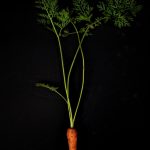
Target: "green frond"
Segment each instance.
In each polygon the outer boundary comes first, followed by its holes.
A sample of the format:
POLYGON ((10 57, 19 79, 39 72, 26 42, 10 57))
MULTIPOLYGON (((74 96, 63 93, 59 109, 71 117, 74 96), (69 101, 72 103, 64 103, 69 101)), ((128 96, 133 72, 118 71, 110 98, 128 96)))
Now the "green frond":
POLYGON ((90 6, 86 0, 73 0, 73 4, 74 8, 73 9, 75 12, 77 16, 76 17, 76 21, 80 22, 81 21, 86 21, 90 22, 91 20, 93 7, 90 6))
POLYGON ((45 7, 44 7, 41 5, 35 5, 35 7, 41 10, 45 11, 45 7))
POLYGON ((97 3, 97 9, 98 7, 99 11, 105 11, 106 9, 106 4, 103 4, 105 3, 100 1, 98 5, 97 3))
POLYGON ((108 20, 112 20, 114 23, 114 25, 119 27, 119 28, 123 27, 130 26, 130 24, 133 20, 133 17, 140 11, 142 7, 141 5, 137 5, 135 0, 106 0, 105 4, 104 2, 99 2, 99 4, 97 6, 98 10, 102 13, 104 21, 105 22, 110 21, 108 20))
POLYGON ((59 26, 63 29, 64 28, 70 23, 71 19, 69 9, 62 9, 62 10, 58 12, 56 16, 59 26))
POLYGON ((46 25, 47 23, 48 22, 44 19, 37 19, 37 22, 41 24, 46 25))
POLYGON ((37 88, 38 87, 42 87, 47 89, 53 92, 54 92, 62 98, 66 103, 67 105, 68 103, 68 102, 64 96, 60 93, 57 91, 58 87, 49 86, 48 84, 42 83, 36 83, 37 88))
POLYGON ((54 32, 54 31, 51 26, 51 23, 48 16, 47 15, 43 13, 44 14, 40 13, 36 16, 38 16, 37 22, 40 24, 45 25, 43 26, 49 30, 54 32))
POLYGON ((35 2, 36 6, 34 7, 38 8, 44 12, 42 13, 47 13, 48 16, 53 17, 55 16, 58 10, 58 4, 57 6, 58 0, 38 0, 35 2))
POLYGON ((36 83, 36 86, 39 87, 43 87, 48 89, 52 91, 57 91, 58 87, 49 86, 48 84, 42 83, 36 83))
POLYGON ((123 16, 121 16, 116 18, 115 17, 114 24, 114 25, 120 28, 130 26, 130 24, 128 20, 123 16))
POLYGON ((44 20, 49 20, 49 18, 47 14, 43 13, 38 13, 40 14, 37 14, 39 18, 46 19, 44 20))
POLYGON ((45 7, 47 8, 48 12, 51 17, 55 17, 58 11, 58 0, 42 0, 45 1, 45 7))

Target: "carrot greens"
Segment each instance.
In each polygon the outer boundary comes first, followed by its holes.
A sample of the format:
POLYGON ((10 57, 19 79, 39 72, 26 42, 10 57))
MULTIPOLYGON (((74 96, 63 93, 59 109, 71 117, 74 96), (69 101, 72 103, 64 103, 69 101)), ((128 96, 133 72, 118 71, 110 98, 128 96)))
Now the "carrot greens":
POLYGON ((72 0, 72 6, 65 8, 61 8, 57 0, 36 0, 35 5, 39 9, 38 18, 38 22, 44 25, 48 30, 52 32, 56 35, 59 49, 62 73, 65 95, 63 95, 58 91, 58 87, 54 87, 45 83, 37 83, 36 86, 46 88, 51 91, 59 95, 67 105, 68 112, 70 123, 70 127, 73 129, 76 118, 79 107, 82 97, 84 87, 85 77, 85 63, 84 54, 82 46, 83 42, 87 36, 91 35, 92 30, 99 27, 103 24, 110 23, 119 28, 126 27, 130 26, 134 20, 134 18, 139 11, 141 10, 142 6, 137 4, 136 0, 105 0, 101 1, 94 7, 89 4, 88 0, 72 0), (70 79, 73 67, 77 59, 76 59, 79 53, 81 54, 82 64, 82 72, 81 79, 82 81, 78 100, 76 108, 74 114, 72 111, 70 95, 70 79), (73 34, 76 35, 78 40, 78 46, 75 52, 72 62, 71 62, 68 74, 66 73, 65 68, 64 60, 62 43, 61 38, 69 36, 73 34), (67 30, 70 25, 73 29, 73 31, 67 30), (94 10, 98 11, 96 14, 94 10))

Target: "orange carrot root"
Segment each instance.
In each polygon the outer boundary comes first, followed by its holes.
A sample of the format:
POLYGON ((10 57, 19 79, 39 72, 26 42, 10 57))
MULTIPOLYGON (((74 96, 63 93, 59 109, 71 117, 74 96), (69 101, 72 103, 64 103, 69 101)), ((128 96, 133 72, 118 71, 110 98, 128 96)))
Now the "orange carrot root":
POLYGON ((69 150, 77 150, 77 133, 76 129, 72 128, 68 128, 67 131, 67 136, 68 142, 69 150))

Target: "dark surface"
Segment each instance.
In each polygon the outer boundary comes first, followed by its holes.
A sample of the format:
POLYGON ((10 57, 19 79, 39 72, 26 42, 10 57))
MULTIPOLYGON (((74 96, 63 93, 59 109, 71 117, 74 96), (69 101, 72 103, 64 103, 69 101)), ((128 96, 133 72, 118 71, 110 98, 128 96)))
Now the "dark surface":
MULTIPOLYGON (((47 31, 36 23, 36 12, 32 1, 24 3, 11 2, 2 5, 8 8, 1 11, 2 18, 1 29, 1 52, 0 56, 1 78, 1 94, 0 98, 1 106, 1 131, 2 140, 1 149, 37 150, 46 150, 50 149, 55 150, 62 149, 67 150, 66 130, 69 125, 68 119, 67 108, 65 104, 58 96, 44 89, 39 89, 34 86, 37 81, 48 81, 63 88, 62 83, 60 63, 59 55, 55 36, 47 31)), ((86 75, 84 95, 78 115, 76 125, 78 132, 78 150, 84 149, 91 150, 113 148, 123 149, 128 147, 135 148, 143 147, 145 145, 144 122, 144 100, 146 92, 146 88, 145 84, 146 80, 145 75, 146 71, 145 61, 146 63, 146 45, 147 43, 145 35, 147 31, 145 19, 146 11, 144 9, 137 19, 135 24, 129 29, 120 30, 107 26, 95 31, 93 36, 87 38, 87 42, 84 45, 86 64, 86 75)), ((65 55, 65 62, 67 68, 72 54, 71 48, 76 45, 73 40, 68 38, 63 40, 66 48, 65 55)), ((75 100, 78 90, 78 77, 71 82, 76 86, 72 86, 73 90, 72 95, 75 105, 75 100)), ((77 65, 74 68, 76 73, 81 73, 77 65)))

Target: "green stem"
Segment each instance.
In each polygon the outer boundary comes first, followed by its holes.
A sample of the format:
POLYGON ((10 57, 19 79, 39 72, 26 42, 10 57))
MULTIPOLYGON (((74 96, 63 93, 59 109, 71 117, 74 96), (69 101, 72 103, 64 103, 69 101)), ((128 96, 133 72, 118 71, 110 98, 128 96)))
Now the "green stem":
POLYGON ((86 34, 89 28, 88 26, 87 28, 81 40, 80 41, 79 33, 75 25, 72 23, 72 24, 74 27, 78 36, 79 45, 73 59, 68 73, 67 84, 67 88, 68 92, 69 90, 70 76, 72 71, 73 66, 75 62, 77 55, 80 49, 81 46, 81 50, 83 53, 81 45, 82 44, 86 34))
POLYGON ((73 120, 72 113, 71 103, 70 105, 69 91, 67 89, 66 78, 64 66, 64 62, 63 57, 62 48, 60 40, 60 38, 53 23, 52 19, 51 18, 51 22, 57 37, 58 42, 59 46, 60 54, 61 58, 62 70, 63 74, 64 84, 66 94, 68 103, 67 102, 68 106, 69 116, 70 122, 70 126, 73 127, 73 122, 72 124, 73 120))
POLYGON ((42 87, 47 89, 51 91, 56 93, 57 94, 67 103, 68 103, 65 97, 59 92, 55 89, 54 91, 51 87, 50 87, 47 85, 39 83, 37 83, 36 86, 38 87, 42 87))
POLYGON ((82 72, 82 80, 80 93, 77 105, 73 119, 73 126, 76 118, 77 113, 80 103, 83 91, 84 85, 85 68, 84 54, 83 53, 82 47, 81 45, 89 28, 88 26, 87 28, 83 35, 81 41, 80 38, 79 33, 75 25, 74 24, 74 23, 71 24, 74 26, 78 39, 79 45, 75 54, 69 70, 67 81, 67 89, 69 92, 69 87, 70 77, 72 70, 74 64, 78 53, 80 49, 81 53, 82 59, 82 69, 83 67, 82 72))
POLYGON ((77 113, 80 103, 83 91, 85 78, 85 62, 84 55, 81 44, 82 44, 83 40, 84 39, 87 32, 89 28, 88 26, 83 36, 81 42, 80 39, 79 33, 75 25, 73 24, 75 29, 77 33, 79 43, 80 51, 81 49, 82 63, 82 80, 80 93, 77 105, 73 119, 73 124, 75 121, 77 113))
POLYGON ((47 13, 51 23, 55 33, 58 41, 60 53, 61 59, 62 70, 63 74, 64 86, 67 98, 68 109, 70 122, 70 126, 73 127, 73 123, 72 110, 69 97, 69 93, 67 89, 66 78, 64 66, 64 63, 63 56, 61 43, 59 35, 56 29, 52 19, 51 16, 50 16, 46 6, 44 4, 45 9, 47 13))
POLYGON ((57 37, 58 42, 59 46, 60 53, 61 59, 62 68, 64 83, 64 85, 67 98, 68 109, 70 122, 70 126, 73 127, 73 123, 72 110, 70 102, 69 93, 69 91, 67 89, 66 77, 65 73, 64 64, 63 56, 61 43, 60 40, 60 38, 53 23, 52 19, 51 18, 51 22, 57 37))
POLYGON ((56 90, 56 91, 53 92, 57 93, 68 105, 68 103, 65 97, 60 93, 56 90))

